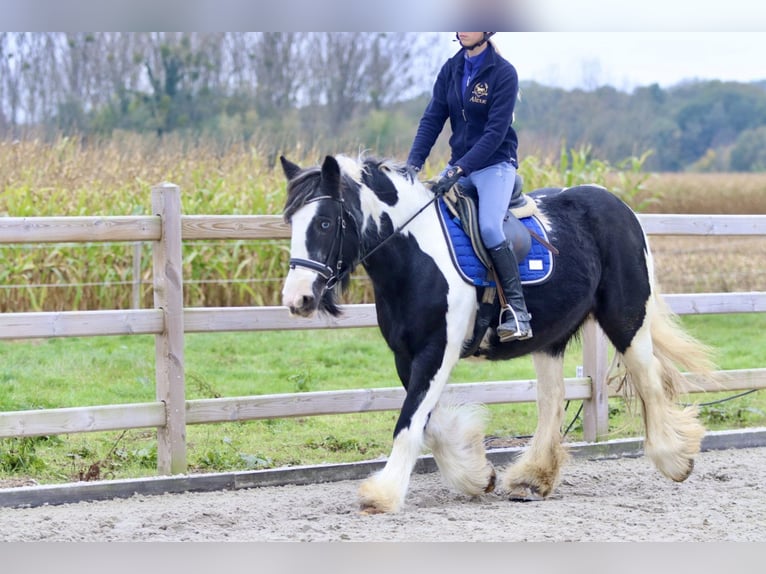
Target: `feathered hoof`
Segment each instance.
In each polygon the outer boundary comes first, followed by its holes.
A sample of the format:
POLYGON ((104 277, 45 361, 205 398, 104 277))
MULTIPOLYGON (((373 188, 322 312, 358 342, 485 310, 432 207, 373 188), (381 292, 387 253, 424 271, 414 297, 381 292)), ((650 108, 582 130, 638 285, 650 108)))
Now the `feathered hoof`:
POLYGON ((402 505, 402 497, 398 491, 389 484, 381 483, 376 475, 365 481, 361 484, 358 492, 360 508, 360 513, 368 515, 388 513, 393 513, 399 511, 402 505))
POLYGON ((545 500, 546 496, 542 495, 536 487, 532 485, 523 484, 519 484, 514 486, 506 493, 508 500, 516 502, 533 502, 545 500))
POLYGON ((650 450, 649 457, 653 462, 658 470, 666 477, 676 482, 683 482, 690 476, 693 471, 695 465, 694 454, 660 453, 650 450))
POLYGON ((695 464, 694 459, 688 459, 687 464, 685 469, 672 475, 669 475, 669 478, 676 482, 682 482, 686 480, 690 476, 693 471, 695 464))
POLYGON ((370 515, 383 514, 387 512, 377 507, 369 505, 361 504, 360 507, 359 514, 364 515, 370 515))

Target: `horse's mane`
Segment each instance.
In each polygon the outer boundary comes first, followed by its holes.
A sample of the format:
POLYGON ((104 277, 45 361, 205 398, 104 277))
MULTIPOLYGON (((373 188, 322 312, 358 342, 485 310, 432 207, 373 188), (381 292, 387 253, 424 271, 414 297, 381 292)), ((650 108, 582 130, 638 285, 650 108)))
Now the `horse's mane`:
POLYGON ((360 158, 360 163, 366 168, 373 168, 379 172, 393 172, 407 179, 411 182, 415 181, 417 174, 412 168, 405 163, 392 158, 386 158, 380 159, 372 156, 360 158))
POLYGON ((303 206, 318 186, 321 171, 319 167, 315 166, 303 170, 294 178, 288 182, 287 191, 287 198, 285 207, 283 211, 283 217, 286 223, 290 223, 293 215, 303 206))
MULTIPOLYGON (((395 173, 407 179, 411 182, 415 181, 417 174, 403 162, 390 158, 379 158, 361 153, 356 160, 344 155, 335 156, 340 165, 342 178, 347 178, 358 184, 363 183, 378 193, 383 192, 393 186, 387 173, 395 173)), ((283 214, 285 220, 288 224, 292 217, 311 197, 316 190, 321 176, 321 169, 318 165, 304 169, 293 179, 288 183, 287 192, 287 199, 283 214)))

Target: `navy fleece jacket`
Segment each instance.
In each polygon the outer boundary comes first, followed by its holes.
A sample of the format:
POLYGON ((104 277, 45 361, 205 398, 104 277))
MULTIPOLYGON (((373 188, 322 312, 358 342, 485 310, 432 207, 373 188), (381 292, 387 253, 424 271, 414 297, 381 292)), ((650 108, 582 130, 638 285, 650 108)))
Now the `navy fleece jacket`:
POLYGON ((512 126, 514 108, 518 93, 518 77, 515 68, 495 51, 490 42, 487 47, 488 52, 479 71, 475 75, 464 95, 461 83, 463 78, 465 48, 461 50, 444 64, 437 77, 431 99, 420 121, 408 158, 408 164, 421 169, 446 122, 449 117, 452 134, 449 140, 451 151, 450 165, 461 167, 467 176, 474 171, 507 160, 517 167, 517 135, 512 126))

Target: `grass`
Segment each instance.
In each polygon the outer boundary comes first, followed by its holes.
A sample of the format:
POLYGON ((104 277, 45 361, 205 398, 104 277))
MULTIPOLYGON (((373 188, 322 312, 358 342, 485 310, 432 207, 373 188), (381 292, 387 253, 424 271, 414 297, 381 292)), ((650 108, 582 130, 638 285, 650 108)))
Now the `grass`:
MULTIPOLYGON (((398 387, 392 356, 376 328, 355 329, 198 334, 187 335, 185 348, 187 394, 189 399, 363 388, 398 387)), ((119 336, 0 342, 0 411, 154 401, 154 344, 152 336, 119 336)), ((187 430, 190 471, 197 472, 240 470, 372 459, 388 455, 397 412, 389 411, 189 426, 187 430)), ((149 429, 0 440, 0 479, 27 477, 46 483, 101 478, 150 476, 156 472, 156 445, 154 432, 149 429)), ((766 320, 758 314, 683 317, 684 324, 693 334, 716 349, 722 369, 756 368, 766 363, 766 320)), ((702 409, 703 423, 710 429, 766 426, 766 395, 756 393, 702 409)), ((511 361, 493 362, 471 359, 461 361, 453 372, 452 382, 509 380, 535 378, 529 357, 511 361)), ((489 405, 490 418, 487 433, 490 437, 518 437, 532 434, 536 423, 535 404, 489 405)), ((623 399, 610 398, 610 438, 642 435, 640 418, 623 399)), ((574 376, 581 355, 579 344, 574 342, 566 360, 565 376, 574 376)), ((733 393, 704 393, 684 397, 684 401, 698 403, 719 400, 733 393)), ((580 441, 583 432, 578 418, 566 439, 580 441)), ((579 402, 570 404, 565 417, 567 426, 573 421, 579 402)))

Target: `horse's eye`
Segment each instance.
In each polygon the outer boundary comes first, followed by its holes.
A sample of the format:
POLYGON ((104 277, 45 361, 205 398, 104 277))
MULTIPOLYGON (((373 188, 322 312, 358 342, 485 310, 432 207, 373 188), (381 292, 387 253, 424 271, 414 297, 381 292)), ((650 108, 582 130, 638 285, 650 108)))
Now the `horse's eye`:
POLYGON ((318 224, 320 229, 323 231, 327 231, 331 228, 331 224, 329 220, 323 219, 324 220, 320 220, 318 224))

